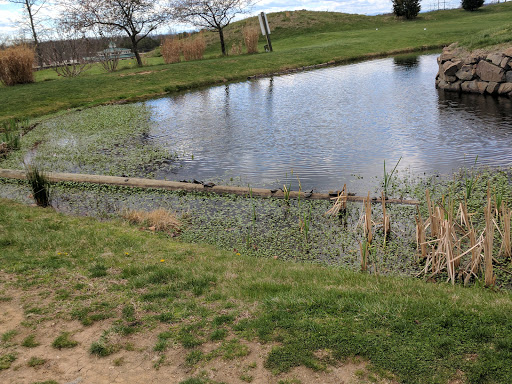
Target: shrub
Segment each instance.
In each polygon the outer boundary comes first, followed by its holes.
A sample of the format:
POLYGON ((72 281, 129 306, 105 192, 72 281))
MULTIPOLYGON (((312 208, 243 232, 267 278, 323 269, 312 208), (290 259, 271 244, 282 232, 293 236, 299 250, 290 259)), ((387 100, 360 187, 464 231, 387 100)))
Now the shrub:
POLYGON ((420 0, 393 0, 393 13, 398 17, 404 16, 407 19, 412 19, 416 17, 421 9, 420 0))
POLYGON ((258 27, 253 26, 251 27, 247 27, 243 28, 243 33, 244 41, 247 51, 247 53, 257 53, 258 51, 258 44, 259 36, 260 32, 258 27))
POLYGON ((462 8, 468 11, 473 11, 479 8, 484 5, 484 0, 462 0, 461 2, 462 8))
POLYGON ((113 51, 111 52, 104 52, 102 56, 100 58, 100 63, 104 69, 106 71, 110 73, 114 72, 117 70, 120 59, 120 54, 117 52, 113 51))
POLYGON ((180 62, 181 58, 182 44, 180 40, 176 38, 172 37, 173 38, 167 38, 163 40, 160 50, 162 56, 163 56, 164 60, 167 64, 180 62))
POLYGON ((34 50, 24 45, 19 45, 21 46, 10 47, 0 51, 0 82, 7 86, 12 86, 17 84, 34 83, 33 68, 35 57, 34 50))
POLYGON ((194 38, 190 38, 183 40, 183 44, 182 46, 184 59, 187 61, 194 60, 199 60, 203 58, 204 53, 206 46, 205 40, 202 34, 194 38))

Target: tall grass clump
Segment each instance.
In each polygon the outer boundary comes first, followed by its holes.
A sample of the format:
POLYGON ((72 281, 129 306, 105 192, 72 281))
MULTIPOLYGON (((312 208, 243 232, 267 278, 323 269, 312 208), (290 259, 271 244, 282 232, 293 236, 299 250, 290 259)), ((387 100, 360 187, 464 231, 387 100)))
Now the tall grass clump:
POLYGON ((25 165, 27 179, 31 187, 33 197, 37 205, 43 207, 47 207, 51 205, 50 192, 50 182, 46 174, 36 166, 28 164, 25 165))
POLYGON ((198 34, 200 35, 193 38, 184 39, 182 45, 182 50, 184 58, 187 61, 195 60, 199 60, 203 58, 206 47, 206 43, 203 34, 198 34))
POLYGON ((17 150, 20 148, 20 144, 23 127, 24 125, 28 125, 28 120, 23 120, 11 119, 3 123, 0 127, 0 156, 5 156, 9 151, 13 150, 17 150))
POLYGON ((20 45, 0 50, 0 82, 6 86, 12 86, 18 84, 34 83, 33 68, 35 57, 34 50, 26 45, 20 45))
POLYGON ((161 45, 160 50, 162 56, 166 64, 177 63, 181 61, 182 43, 178 38, 172 37, 164 39, 161 45))
POLYGON ((255 26, 250 26, 252 27, 247 27, 243 28, 243 33, 244 41, 247 51, 247 53, 256 53, 258 52, 259 28, 255 26))

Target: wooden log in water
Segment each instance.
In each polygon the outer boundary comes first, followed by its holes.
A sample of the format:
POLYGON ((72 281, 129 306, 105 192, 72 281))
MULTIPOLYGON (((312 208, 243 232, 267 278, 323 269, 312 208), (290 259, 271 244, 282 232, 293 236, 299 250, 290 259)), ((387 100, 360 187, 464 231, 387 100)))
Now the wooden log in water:
MULTIPOLYGON (((268 189, 230 186, 210 186, 201 184, 162 180, 148 179, 125 177, 82 174, 49 172, 46 174, 51 182, 69 182, 88 183, 121 186, 143 188, 152 188, 169 190, 173 191, 202 192, 206 192, 218 194, 233 194, 243 196, 249 196, 251 189, 253 197, 261 197, 284 198, 284 192, 281 190, 272 190, 268 189)), ((322 200, 331 200, 332 194, 328 193, 310 193, 291 191, 289 197, 296 199, 300 197, 301 199, 322 200)), ((26 178, 25 171, 21 170, 0 169, 0 177, 25 180, 26 178)), ((415 200, 395 199, 387 199, 385 203, 409 205, 418 205, 421 203, 415 200)), ((355 196, 348 195, 346 201, 355 202, 364 202, 365 197, 355 196)), ((375 203, 382 203, 375 198, 370 202, 375 203)), ((335 197, 338 190, 334 194, 335 197)))

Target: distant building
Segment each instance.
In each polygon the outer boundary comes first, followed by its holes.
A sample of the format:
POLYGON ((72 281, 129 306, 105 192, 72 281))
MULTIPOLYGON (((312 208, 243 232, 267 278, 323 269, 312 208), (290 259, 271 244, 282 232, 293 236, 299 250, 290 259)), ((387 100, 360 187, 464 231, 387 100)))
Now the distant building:
POLYGON ((114 42, 110 42, 108 48, 102 51, 96 53, 100 61, 101 60, 106 56, 107 57, 117 56, 120 59, 126 59, 135 57, 136 56, 132 53, 130 49, 122 48, 117 48, 115 43, 114 42))

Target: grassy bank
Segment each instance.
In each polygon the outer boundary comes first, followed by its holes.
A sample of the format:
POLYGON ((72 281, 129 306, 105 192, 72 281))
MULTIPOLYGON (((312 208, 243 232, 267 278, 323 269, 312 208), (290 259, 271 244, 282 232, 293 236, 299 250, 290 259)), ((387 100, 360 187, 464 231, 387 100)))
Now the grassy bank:
MULTIPOLYGON (((4 307, 17 302, 23 309, 19 323, 4 330, 0 347, 0 378, 24 377, 24 371, 35 369, 21 357, 43 359, 32 346, 47 343, 46 348, 83 348, 100 367, 106 359, 109 366, 122 366, 121 357, 153 355, 155 375, 171 363, 164 357, 178 355, 188 369, 188 377, 213 375, 214 371, 202 372, 205 363, 219 359, 240 359, 250 354, 251 342, 266 346, 264 369, 278 375, 300 365, 321 373, 356 355, 370 362, 365 382, 384 382, 386 377, 404 383, 445 383, 454 381, 472 383, 505 383, 511 381, 512 335, 512 301, 509 293, 455 286, 429 284, 410 278, 378 277, 315 265, 256 258, 205 246, 192 245, 170 238, 168 234, 155 232, 117 220, 105 222, 61 215, 50 209, 29 208, 0 199, 0 297, 4 307), (49 340, 44 333, 52 323, 52 332, 62 337, 49 340), (90 335, 78 345, 67 343, 84 334, 90 335), (141 338, 149 343, 145 348, 133 343, 141 338)), ((39 373, 38 379, 62 381, 62 377, 49 370, 39 373)))
MULTIPOLYGON (((270 54, 262 54, 219 57, 216 36, 207 36, 208 44, 206 60, 165 65, 162 59, 157 57, 148 59, 148 67, 136 68, 133 61, 123 62, 119 71, 112 74, 101 73, 97 68, 78 78, 70 79, 59 78, 51 71, 37 72, 37 83, 1 89, 0 119, 25 116, 34 117, 70 108, 94 105, 121 100, 133 100, 163 95, 185 89, 225 82, 243 80, 248 76, 332 61, 345 62, 392 53, 438 47, 462 40, 469 46, 480 46, 510 41, 510 21, 512 14, 512 4, 505 3, 484 7, 476 12, 467 12, 459 9, 426 13, 411 21, 398 20, 389 15, 366 16, 304 11, 270 14, 274 52, 270 54)), ((252 18, 234 24, 227 29, 228 45, 241 39, 241 28, 246 24, 256 24, 256 19, 252 18)), ((263 52, 263 38, 260 38, 260 52, 263 52)))

